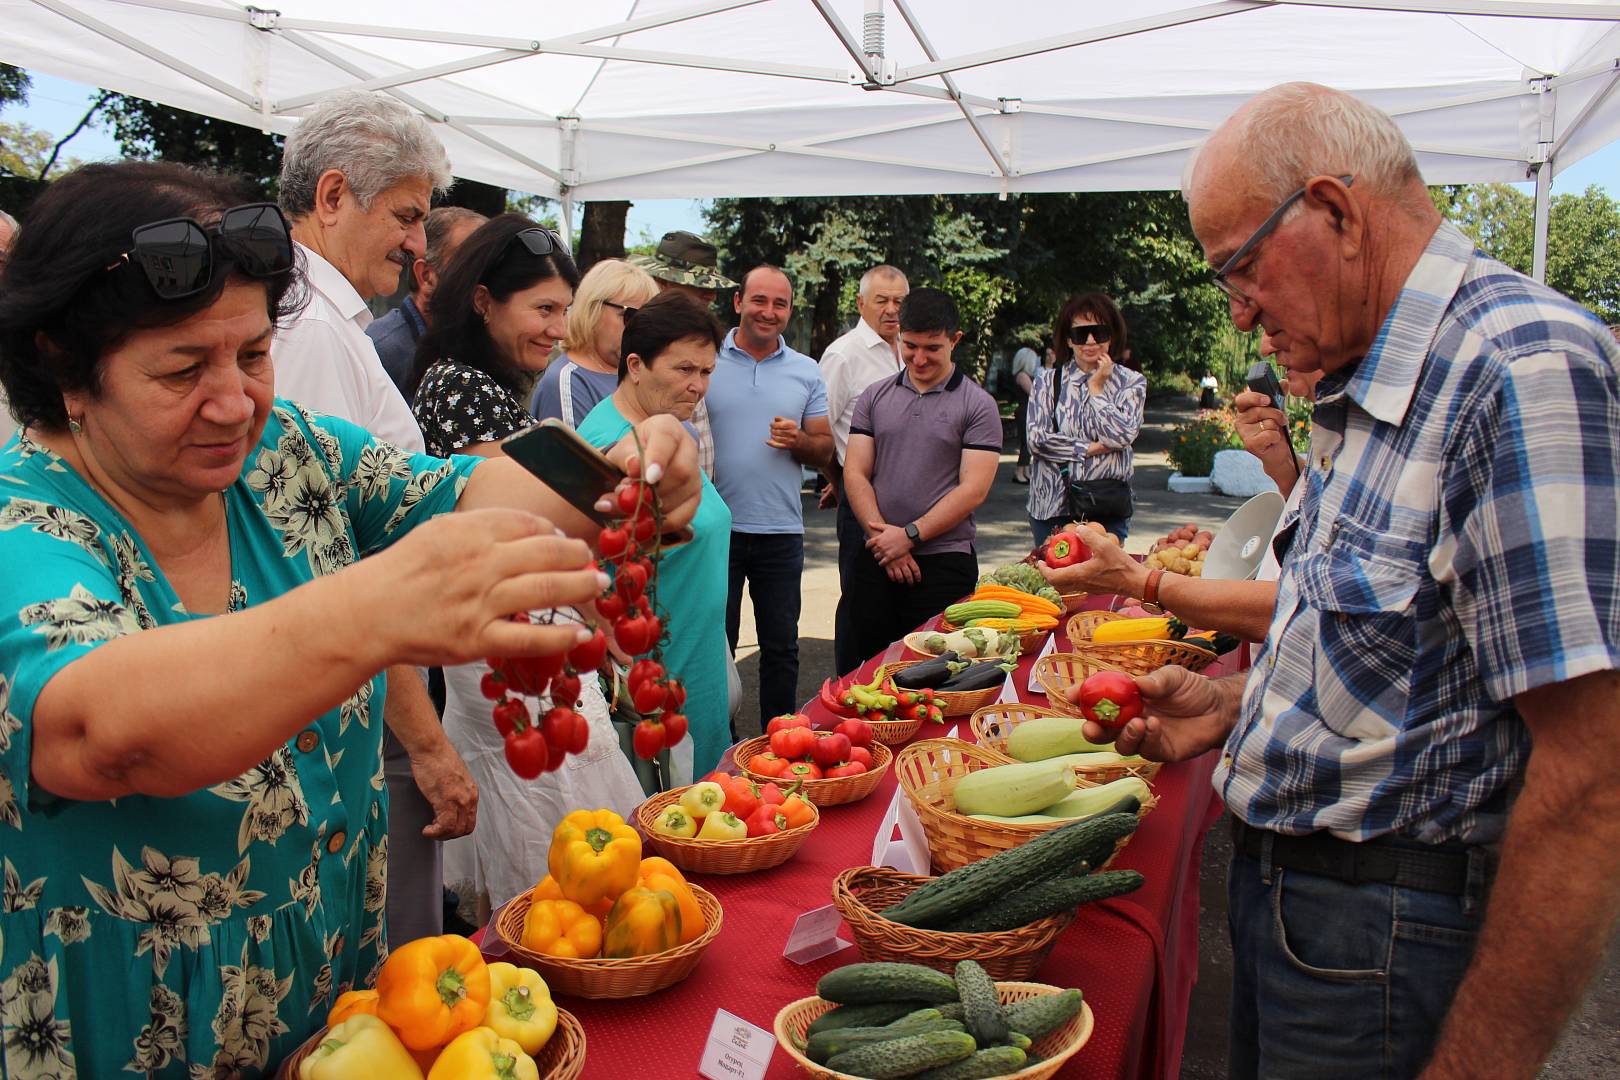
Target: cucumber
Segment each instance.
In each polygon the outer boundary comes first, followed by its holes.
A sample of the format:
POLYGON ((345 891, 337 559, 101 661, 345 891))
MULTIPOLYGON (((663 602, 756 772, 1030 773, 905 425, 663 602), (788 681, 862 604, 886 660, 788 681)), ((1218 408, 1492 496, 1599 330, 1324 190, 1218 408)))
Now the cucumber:
POLYGON ((1114 813, 1089 819, 1078 824, 1096 828, 1088 838, 1088 842, 1080 849, 1080 859, 1094 869, 1099 869, 1113 856, 1118 839, 1134 833, 1138 820, 1134 813, 1114 813))
POLYGON ((824 1063, 835 1055, 860 1046, 938 1031, 963 1031, 965 1025, 960 1021, 941 1018, 936 1015, 933 1019, 897 1023, 878 1027, 843 1028, 820 1032, 808 1038, 804 1050, 805 1055, 817 1063, 824 1063))
POLYGON ((963 814, 981 813, 1014 816, 1034 813, 1063 800, 1075 790, 1076 778, 1072 768, 1062 764, 1036 763, 1032 764, 1011 764, 973 770, 960 778, 951 793, 957 812, 963 814))
POLYGON ((964 1011, 967 1030, 980 1045, 990 1045, 1004 1040, 1009 1032, 996 986, 982 966, 972 959, 964 959, 955 966, 955 981, 964 1011))
MULTIPOLYGON (((1144 883, 1144 877, 1133 869, 1074 877, 1061 876, 1029 886, 997 905, 973 912, 942 927, 945 931, 975 933, 1011 930, 1083 904, 1134 891, 1144 883)), ((958 972, 958 988, 965 1002, 967 997, 958 972)))
POLYGON ((882 962, 851 964, 828 973, 817 983, 817 992, 823 999, 841 1004, 869 1004, 902 1000, 932 1004, 959 1000, 955 981, 950 976, 936 970, 918 965, 882 962))
POLYGON ((965 1032, 932 1032, 858 1047, 835 1056, 825 1063, 828 1069, 873 1080, 887 1080, 907 1076, 971 1057, 978 1049, 973 1037, 965 1032))
MULTIPOLYGON (((1105 847, 1111 849, 1118 838, 1135 830, 1138 821, 1134 815, 1114 814, 1056 827, 1015 848, 993 855, 948 873, 928 883, 882 913, 886 918, 919 928, 929 928, 949 922, 1039 880, 1071 868, 1082 859, 1100 866, 1100 860, 1086 859, 1086 852, 1105 847)), ((892 997, 918 996, 894 992, 892 997)))
POLYGON ((941 1015, 946 1018, 960 1020, 965 1020, 965 1010, 961 1002, 959 1001, 940 1004, 937 1008, 941 1015))
POLYGON ((810 1024, 806 1031, 807 1036, 823 1031, 847 1027, 882 1026, 905 1017, 909 1014, 927 1007, 925 1003, 913 1001, 895 1001, 868 1004, 839 1006, 820 1016, 810 1024))
POLYGON ((987 1078, 1004 1076, 1018 1071, 1025 1066, 1027 1056, 1024 1050, 1015 1046, 998 1046, 977 1051, 972 1057, 918 1074, 913 1080, 981 1080, 987 1078))
POLYGON ((1009 756, 1024 762, 1033 762, 1063 755, 1085 752, 1114 752, 1112 744, 1095 744, 1083 738, 1081 719, 1057 716, 1032 718, 1019 723, 1011 729, 1007 739, 1006 751, 1009 756))
POLYGON ((1027 1036, 1019 1032, 1013 1031, 1009 1031, 1005 1043, 1015 1047, 1027 1053, 1032 1045, 1032 1040, 1027 1036))
POLYGON ((1055 994, 1044 994, 1018 1001, 1005 1007, 1006 1017, 1010 1029, 1025 1035, 1036 1042, 1080 1013, 1083 1001, 1082 991, 1075 989, 1067 989, 1055 994))
MULTIPOLYGON (((1137 813, 1141 802, 1135 794, 1125 794, 1101 805, 1094 792, 1106 790, 1111 784, 1102 787, 1077 790, 1057 803, 1038 812, 1019 816, 1006 816, 991 814, 970 814, 974 819, 1019 824, 1043 824, 1066 820, 1083 820, 1105 813, 1137 813)), ((1123 783, 1138 778, 1128 777, 1114 783, 1123 783)), ((1123 787, 1121 791, 1132 790, 1123 787)))

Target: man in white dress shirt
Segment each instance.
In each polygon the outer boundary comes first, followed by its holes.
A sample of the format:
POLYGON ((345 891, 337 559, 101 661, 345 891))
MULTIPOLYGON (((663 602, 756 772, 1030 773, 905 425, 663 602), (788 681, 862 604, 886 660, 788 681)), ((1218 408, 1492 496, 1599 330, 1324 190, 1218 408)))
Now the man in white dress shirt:
MULTIPOLYGON (((900 304, 910 292, 905 273, 886 263, 869 269, 861 278, 856 303, 859 317, 853 328, 829 345, 820 359, 821 374, 827 388, 828 407, 834 441, 834 458, 825 471, 828 483, 821 493, 821 508, 836 506, 841 590, 847 596, 854 559, 864 548, 867 536, 842 497, 842 470, 856 401, 867 387, 885 378, 894 378, 901 368, 898 346, 900 304)), ((841 599, 835 620, 835 663, 840 673, 851 670, 866 658, 851 654, 855 638, 852 607, 841 599)))
MULTIPOLYGON (((277 332, 272 348, 277 395, 363 426, 378 438, 420 454, 425 444, 411 410, 386 372, 365 329, 372 319, 366 301, 395 291, 403 268, 425 253, 424 225, 433 193, 447 190, 453 179, 447 154, 423 118, 393 99, 363 91, 344 91, 322 100, 287 140, 280 176, 280 199, 306 267, 311 296, 299 319, 277 332)), ((470 833, 475 820, 477 788, 442 729, 420 673, 409 665, 387 671, 385 770, 390 796, 387 898, 388 941, 393 945, 443 932, 441 840, 470 833)))

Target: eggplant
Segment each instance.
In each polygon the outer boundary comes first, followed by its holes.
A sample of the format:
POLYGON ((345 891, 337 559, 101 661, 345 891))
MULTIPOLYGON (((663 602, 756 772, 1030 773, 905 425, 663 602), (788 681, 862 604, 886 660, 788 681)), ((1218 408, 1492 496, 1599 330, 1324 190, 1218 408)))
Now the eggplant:
POLYGON ((916 690, 927 688, 937 688, 952 676, 953 672, 962 662, 955 651, 947 651, 932 659, 913 664, 896 673, 892 680, 893 684, 899 689, 916 690))
POLYGON ((934 688, 940 692, 955 692, 980 690, 1001 685, 1007 674, 1007 670, 1000 663, 972 663, 965 669, 954 675, 934 688))

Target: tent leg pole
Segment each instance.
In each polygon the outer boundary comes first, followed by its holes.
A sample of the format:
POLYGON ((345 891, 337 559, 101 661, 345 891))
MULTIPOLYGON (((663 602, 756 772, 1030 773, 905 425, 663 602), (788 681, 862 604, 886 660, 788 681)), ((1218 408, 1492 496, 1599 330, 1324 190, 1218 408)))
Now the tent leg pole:
POLYGON ((562 195, 560 220, 561 238, 565 246, 572 250, 573 246, 573 197, 571 191, 565 189, 562 195))
POLYGON ((1534 232, 1532 276, 1539 282, 1545 282, 1547 265, 1550 201, 1551 161, 1539 164, 1535 170, 1534 232))

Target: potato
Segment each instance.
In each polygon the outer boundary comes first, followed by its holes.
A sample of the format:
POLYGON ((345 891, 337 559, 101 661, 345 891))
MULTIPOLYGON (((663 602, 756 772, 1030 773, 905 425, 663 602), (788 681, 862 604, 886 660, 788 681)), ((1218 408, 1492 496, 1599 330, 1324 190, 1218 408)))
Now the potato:
POLYGON ((1213 540, 1214 534, 1208 530, 1200 530, 1194 537, 1195 541, 1202 541, 1206 543, 1213 540))
POLYGON ((1145 564, 1149 569, 1162 568, 1158 553, 1154 552, 1149 554, 1145 560, 1145 564))
POLYGON ((1203 566, 1201 562, 1192 566, 1189 572, 1189 576, 1196 578, 1200 578, 1202 575, 1203 566))
POLYGON ((1196 557, 1201 549, 1196 544, 1188 543, 1181 549, 1181 553, 1186 559, 1190 560, 1196 557))
POLYGON ((1173 572, 1184 575, 1189 573, 1191 566, 1190 560, 1184 557, 1178 557, 1174 560, 1171 568, 1173 572))
POLYGON ((1201 538, 1194 541, 1201 551, 1207 551, 1211 544, 1212 540, 1207 538, 1201 538))
POLYGON ((1083 527, 1098 532, 1105 532, 1104 526, 1097 522, 1093 521, 1090 521, 1083 523, 1083 527))

